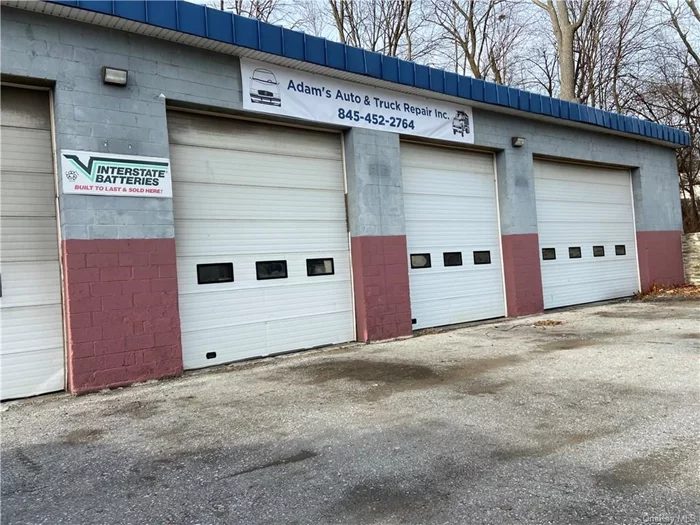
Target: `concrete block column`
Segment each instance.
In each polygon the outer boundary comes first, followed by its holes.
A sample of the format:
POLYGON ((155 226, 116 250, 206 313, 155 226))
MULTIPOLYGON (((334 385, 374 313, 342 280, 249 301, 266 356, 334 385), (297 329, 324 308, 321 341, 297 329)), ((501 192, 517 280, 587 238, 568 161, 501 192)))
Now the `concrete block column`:
POLYGON ((537 228, 537 218, 532 153, 526 148, 508 148, 498 153, 496 158, 499 206, 503 254, 507 309, 507 316, 519 316, 543 312, 543 296, 537 228))
POLYGON ((353 128, 345 133, 345 151, 347 182, 347 200, 356 311, 357 339, 363 341, 376 341, 412 334, 407 252, 399 138, 396 134, 353 128))
MULTIPOLYGON (((67 347, 67 381, 70 392, 78 394, 181 374, 183 369, 177 281, 172 199, 59 194, 63 265, 67 347)), ((101 105, 102 98, 73 96, 59 83, 56 90, 55 105, 64 108, 56 123, 56 135, 59 148, 136 155, 142 154, 169 157, 164 102, 160 100, 139 100, 139 90, 133 90, 128 98, 119 98, 122 118, 150 128, 155 142, 141 143, 135 134, 133 140, 109 138, 130 135, 124 125, 101 122, 103 112, 94 109, 94 121, 88 120, 83 134, 77 134, 77 118, 87 118, 83 104, 101 105), (95 136, 95 130, 104 128, 108 137, 95 136), (149 107, 146 115, 142 114, 143 107, 149 107)), ((128 93, 104 86, 102 97, 120 97, 128 93)), ((82 79, 88 89, 93 79, 82 79)))
POLYGON ((680 206, 676 161, 674 151, 660 147, 652 154, 649 150, 654 147, 646 144, 644 149, 640 148, 641 160, 645 161, 640 168, 632 169, 632 180, 636 227, 636 238, 641 290, 648 291, 655 285, 676 285, 685 283, 682 255, 682 218, 680 206))
MULTIPOLYGON (((181 374, 183 369, 176 264, 172 199, 59 194, 59 206, 63 266, 67 348, 67 383, 70 391, 78 394, 181 374)), ((122 61, 111 57, 75 65, 80 70, 68 80, 58 75, 54 92, 56 141, 58 148, 108 153, 168 157, 169 153, 164 99, 139 86, 144 76, 130 71, 130 83, 124 88, 102 85, 98 62, 129 69, 129 59, 125 56, 122 61)))

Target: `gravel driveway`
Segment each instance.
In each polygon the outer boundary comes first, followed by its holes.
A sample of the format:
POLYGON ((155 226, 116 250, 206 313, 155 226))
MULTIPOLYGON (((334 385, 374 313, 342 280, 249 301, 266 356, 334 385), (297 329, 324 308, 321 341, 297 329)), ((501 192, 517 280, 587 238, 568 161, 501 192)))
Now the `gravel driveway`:
POLYGON ((700 301, 604 304, 429 334, 406 340, 309 352, 192 374, 181 378, 76 398, 64 394, 2 404, 2 524, 142 524, 373 523, 390 524, 570 524, 699 523, 700 363, 700 301), (563 321, 559 326, 533 326, 539 320, 563 321))

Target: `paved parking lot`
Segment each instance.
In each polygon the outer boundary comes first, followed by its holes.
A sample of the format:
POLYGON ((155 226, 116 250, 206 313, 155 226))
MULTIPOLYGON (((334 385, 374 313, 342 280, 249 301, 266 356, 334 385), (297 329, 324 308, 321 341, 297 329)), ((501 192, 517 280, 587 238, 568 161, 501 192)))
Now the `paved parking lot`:
POLYGON ((700 301, 607 304, 475 326, 388 343, 361 345, 287 356, 79 398, 60 395, 2 405, 2 524, 195 524, 268 523, 497 524, 700 523, 698 443, 700 435, 700 301), (558 326, 533 326, 540 320, 563 321, 558 326))

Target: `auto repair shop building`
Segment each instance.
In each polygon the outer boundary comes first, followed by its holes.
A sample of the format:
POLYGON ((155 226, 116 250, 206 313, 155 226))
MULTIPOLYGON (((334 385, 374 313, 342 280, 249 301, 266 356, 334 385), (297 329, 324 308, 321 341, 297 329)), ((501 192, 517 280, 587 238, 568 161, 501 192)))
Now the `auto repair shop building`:
POLYGON ((356 340, 371 341, 410 335, 414 329, 541 312, 545 309, 628 296, 657 284, 682 283, 681 220, 675 149, 688 144, 688 136, 678 130, 406 62, 181 1, 2 1, 2 100, 1 229, 2 399, 9 399, 64 389, 82 393, 243 359, 356 340))

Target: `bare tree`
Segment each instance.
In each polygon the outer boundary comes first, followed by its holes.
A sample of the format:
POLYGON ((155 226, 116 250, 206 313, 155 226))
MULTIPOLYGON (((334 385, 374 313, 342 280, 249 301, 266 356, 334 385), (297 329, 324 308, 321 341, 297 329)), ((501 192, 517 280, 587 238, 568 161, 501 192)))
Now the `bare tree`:
POLYGON ((574 48, 575 66, 574 71, 576 99, 592 106, 622 112, 626 110, 629 103, 631 90, 642 81, 646 73, 646 68, 654 62, 654 55, 658 53, 657 39, 655 33, 659 26, 658 17, 649 16, 654 0, 621 0, 617 2, 596 2, 591 4, 583 23, 574 38, 574 48))
POLYGON ((390 56, 401 56, 409 60, 413 58, 413 35, 415 31, 412 14, 413 0, 328 0, 333 22, 337 31, 339 42, 377 52, 390 56))
POLYGON ((533 0, 534 4, 543 9, 548 13, 554 34, 556 38, 558 59, 559 60, 560 98, 568 100, 576 100, 575 87, 574 42, 574 36, 583 23, 590 5, 590 0, 581 0, 579 10, 572 0, 546 0, 546 4, 543 0, 533 0))
POLYGON ((695 0, 685 0, 685 6, 688 12, 685 12, 683 4, 679 2, 672 5, 668 0, 660 0, 659 3, 668 14, 670 19, 670 23, 693 60, 696 66, 700 67, 700 45, 692 41, 693 36, 696 38, 700 37, 700 8, 695 0), (684 19, 688 19, 688 27, 684 27, 683 23, 684 19))
POLYGON ((513 83, 516 66, 515 52, 524 34, 525 26, 522 14, 522 3, 512 0, 431 0, 427 15, 430 22, 440 27, 443 32, 442 40, 449 45, 445 47, 456 72, 469 74, 480 79, 489 79, 502 84, 513 83))

